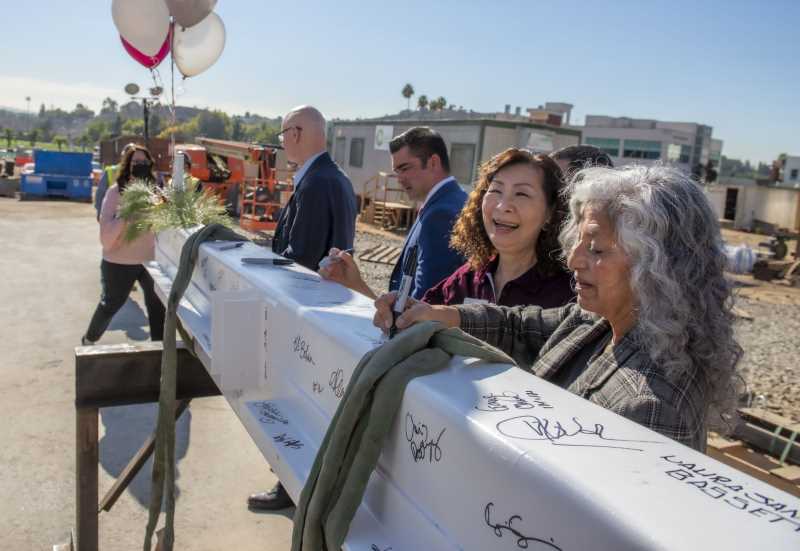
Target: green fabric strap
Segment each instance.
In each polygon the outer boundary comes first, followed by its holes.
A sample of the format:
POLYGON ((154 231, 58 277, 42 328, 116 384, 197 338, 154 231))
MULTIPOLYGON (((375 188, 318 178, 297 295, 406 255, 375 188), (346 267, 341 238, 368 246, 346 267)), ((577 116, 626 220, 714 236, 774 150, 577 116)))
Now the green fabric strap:
POLYGON ((414 325, 380 347, 367 353, 356 367, 320 447, 295 512, 292 545, 292 551, 340 550, 382 450, 384 442, 400 406, 405 388, 411 379, 437 372, 446 366, 453 355, 479 358, 488 362, 514 364, 513 360, 501 351, 457 329, 444 329, 440 323, 425 322, 414 325))
POLYGON ((176 334, 178 305, 191 280, 201 243, 210 240, 220 240, 241 241, 246 239, 227 227, 217 224, 210 224, 191 235, 183 245, 177 272, 169 296, 166 309, 161 370, 159 409, 156 430, 156 437, 152 476, 149 516, 143 549, 149 551, 152 547, 152 538, 163 503, 165 508, 166 516, 163 544, 163 550, 169 551, 173 550, 175 498, 174 492, 175 476, 175 418, 177 365, 176 334))

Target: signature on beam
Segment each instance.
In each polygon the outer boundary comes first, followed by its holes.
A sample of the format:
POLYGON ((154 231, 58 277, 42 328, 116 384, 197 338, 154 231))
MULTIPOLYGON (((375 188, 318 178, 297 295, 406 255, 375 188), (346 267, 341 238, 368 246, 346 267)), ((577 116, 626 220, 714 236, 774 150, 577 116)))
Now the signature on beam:
POLYGON ((538 407, 552 410, 552 406, 543 401, 539 395, 532 391, 525 392, 529 398, 524 397, 517 393, 512 391, 505 391, 501 394, 491 393, 482 396, 482 400, 486 402, 474 407, 479 411, 496 412, 507 411, 512 408, 520 410, 532 409, 538 407))
POLYGON ((428 426, 423 423, 417 423, 410 412, 406 414, 405 423, 405 434, 406 438, 409 443, 414 462, 419 462, 427 459, 429 463, 441 461, 442 456, 442 450, 438 444, 447 428, 443 428, 434 441, 434 439, 430 438, 428 426))
POLYGON ((515 522, 524 520, 520 515, 513 515, 504 523, 493 523, 491 519, 491 514, 494 503, 490 501, 485 508, 485 521, 488 526, 493 529, 495 535, 499 538, 504 538, 505 532, 509 532, 512 536, 517 538, 516 544, 518 548, 527 549, 530 542, 543 545, 550 549, 561 551, 561 548, 555 545, 553 537, 548 540, 524 535, 511 525, 515 522))
POLYGON ((602 424, 596 423, 586 427, 575 417, 564 423, 560 421, 532 415, 523 415, 499 421, 496 426, 498 432, 510 438, 535 441, 549 441, 552 445, 559 446, 610 448, 638 451, 644 450, 628 445, 621 445, 612 443, 661 443, 656 441, 629 440, 612 438, 605 435, 605 428, 602 424))
POLYGON ((315 366, 314 360, 310 352, 310 345, 301 335, 297 335, 293 341, 293 351, 298 354, 300 358, 310 364, 315 366))
POLYGON ((329 381, 329 386, 332 391, 337 398, 341 398, 343 396, 345 388, 344 383, 343 369, 339 369, 332 372, 329 381))
POLYGON ((288 424, 288 420, 276 406, 268 402, 261 402, 259 405, 259 418, 260 422, 268 424, 280 423, 285 425, 288 424))
POLYGON ((285 433, 272 437, 276 443, 282 443, 285 447, 293 449, 299 449, 303 447, 303 443, 299 440, 291 437, 285 433))

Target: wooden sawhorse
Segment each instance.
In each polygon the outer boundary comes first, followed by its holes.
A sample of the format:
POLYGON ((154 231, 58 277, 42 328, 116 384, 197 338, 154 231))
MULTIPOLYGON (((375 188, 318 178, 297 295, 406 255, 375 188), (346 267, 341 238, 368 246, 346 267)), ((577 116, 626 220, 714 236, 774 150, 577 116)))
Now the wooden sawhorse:
MULTIPOLYGON (((154 435, 149 437, 127 465, 103 499, 99 503, 98 472, 99 459, 98 430, 98 408, 144 403, 159 402, 162 346, 160 342, 137 344, 99 345, 76 348, 75 357, 76 459, 76 551, 97 551, 99 538, 98 517, 100 511, 109 511, 152 453, 154 446, 154 435)), ((221 393, 201 362, 179 344, 177 368, 177 400, 176 417, 180 416, 193 398, 216 396, 221 393)))

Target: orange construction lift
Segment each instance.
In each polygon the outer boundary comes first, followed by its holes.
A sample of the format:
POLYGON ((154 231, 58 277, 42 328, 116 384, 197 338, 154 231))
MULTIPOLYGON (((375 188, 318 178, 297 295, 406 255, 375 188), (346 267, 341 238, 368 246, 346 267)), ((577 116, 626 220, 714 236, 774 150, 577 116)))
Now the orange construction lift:
POLYGON ((288 170, 280 170, 276 167, 286 165, 282 150, 279 146, 264 145, 207 138, 198 138, 195 144, 176 144, 175 149, 187 153, 192 161, 192 175, 203 182, 203 189, 219 196, 231 212, 239 215, 239 223, 242 228, 253 232, 275 229, 281 207, 286 204, 293 188, 288 170))

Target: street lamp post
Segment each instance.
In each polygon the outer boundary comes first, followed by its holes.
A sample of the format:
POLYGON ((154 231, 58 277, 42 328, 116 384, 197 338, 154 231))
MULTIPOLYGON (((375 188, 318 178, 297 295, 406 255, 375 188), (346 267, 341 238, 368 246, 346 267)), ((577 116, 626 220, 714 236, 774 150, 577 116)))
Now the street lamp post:
POLYGON ((157 86, 149 89, 149 96, 136 97, 136 95, 140 90, 139 86, 134 83, 129 83, 124 87, 125 92, 129 94, 133 100, 142 99, 144 124, 143 130, 145 145, 149 150, 149 119, 150 109, 154 104, 158 102, 158 97, 163 91, 162 87, 157 86))
POLYGON ((28 127, 29 132, 32 128, 32 124, 30 112, 30 106, 31 98, 30 96, 26 96, 27 108, 26 112, 29 129, 28 127))

